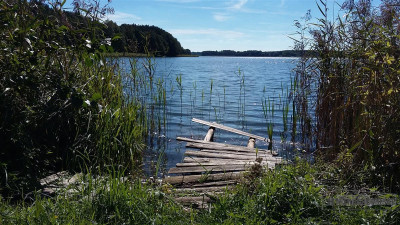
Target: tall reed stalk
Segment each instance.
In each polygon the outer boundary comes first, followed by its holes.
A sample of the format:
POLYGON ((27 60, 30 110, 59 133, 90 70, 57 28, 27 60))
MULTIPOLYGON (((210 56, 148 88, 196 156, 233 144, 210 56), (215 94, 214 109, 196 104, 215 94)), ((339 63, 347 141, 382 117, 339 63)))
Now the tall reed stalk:
POLYGON ((319 156, 326 160, 336 162, 342 167, 343 175, 347 176, 357 170, 359 175, 364 174, 363 180, 369 183, 383 184, 390 189, 400 191, 400 177, 398 172, 400 168, 400 154, 397 149, 400 142, 400 88, 399 72, 400 65, 399 55, 400 50, 399 25, 400 7, 392 1, 383 1, 378 8, 374 8, 369 0, 347 1, 341 6, 341 11, 334 20, 328 20, 327 1, 319 0, 318 5, 321 16, 318 24, 310 29, 306 26, 297 23, 301 37, 296 43, 301 50, 305 46, 310 46, 315 55, 300 60, 298 75, 298 85, 296 93, 296 99, 297 110, 303 135, 302 140, 307 146, 314 143, 313 139, 307 137, 313 129, 316 138, 315 143, 319 156), (313 126, 309 105, 310 93, 313 89, 315 97, 315 122, 313 126), (311 30, 311 40, 305 38, 305 32, 311 30))

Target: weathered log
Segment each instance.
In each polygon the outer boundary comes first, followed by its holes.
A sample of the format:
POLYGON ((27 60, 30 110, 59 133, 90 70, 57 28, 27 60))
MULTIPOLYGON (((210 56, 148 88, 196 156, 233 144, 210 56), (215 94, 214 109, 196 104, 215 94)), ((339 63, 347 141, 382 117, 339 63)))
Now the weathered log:
POLYGON ((215 129, 214 127, 210 127, 204 139, 204 141, 208 142, 212 142, 213 141, 213 137, 215 129))
POLYGON ((247 147, 250 148, 254 148, 255 146, 255 139, 251 137, 250 137, 248 141, 247 147))

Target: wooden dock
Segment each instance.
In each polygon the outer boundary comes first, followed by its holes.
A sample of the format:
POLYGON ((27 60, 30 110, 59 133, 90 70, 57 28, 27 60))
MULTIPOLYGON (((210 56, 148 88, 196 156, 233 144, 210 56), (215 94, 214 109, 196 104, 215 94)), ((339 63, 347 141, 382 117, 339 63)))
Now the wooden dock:
POLYGON ((176 167, 169 169, 168 174, 176 176, 167 176, 163 181, 165 184, 169 184, 173 186, 175 192, 181 197, 176 197, 176 200, 186 205, 191 205, 195 207, 204 208, 212 201, 214 195, 222 192, 233 187, 244 174, 254 165, 260 165, 266 169, 273 169, 276 164, 282 163, 282 157, 277 157, 276 153, 269 150, 255 148, 255 142, 258 140, 269 142, 268 139, 216 123, 213 123, 193 118, 192 121, 200 124, 207 125, 209 128, 204 140, 197 140, 181 137, 177 137, 177 141, 183 141, 187 142, 186 147, 195 149, 197 150, 187 150, 182 163, 177 163, 176 167), (221 143, 213 142, 213 136, 216 128, 226 131, 249 137, 247 146, 240 146, 221 143))

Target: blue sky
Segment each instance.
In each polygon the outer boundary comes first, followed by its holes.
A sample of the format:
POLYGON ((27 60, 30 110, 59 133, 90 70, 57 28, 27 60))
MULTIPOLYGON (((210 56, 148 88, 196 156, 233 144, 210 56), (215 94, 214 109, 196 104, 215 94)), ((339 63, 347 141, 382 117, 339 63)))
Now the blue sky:
MULTIPOLYGON (((299 19, 310 9, 314 18, 320 16, 315 0, 113 0, 111 4, 115 11, 113 15, 107 17, 118 24, 126 23, 144 24, 157 26, 169 32, 180 41, 183 47, 193 51, 216 50, 223 50, 227 49, 236 51, 253 50, 269 51, 290 49, 294 42, 288 36, 296 31, 292 21, 299 19)), ((332 0, 328 0, 328 8, 337 11, 340 7, 332 0)))

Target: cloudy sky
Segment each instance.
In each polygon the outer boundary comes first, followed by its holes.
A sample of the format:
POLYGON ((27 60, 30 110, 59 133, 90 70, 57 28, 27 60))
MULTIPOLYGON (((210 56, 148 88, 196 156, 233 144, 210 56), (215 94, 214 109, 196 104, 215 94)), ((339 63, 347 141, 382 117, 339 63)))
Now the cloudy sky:
MULTIPOLYGON (((269 51, 290 49, 294 42, 288 36, 295 32, 294 21, 300 19, 310 9, 314 18, 321 16, 314 0, 113 0, 111 4, 116 13, 107 17, 118 24, 144 24, 157 26, 169 32, 178 39, 184 48, 188 48, 192 51, 217 50, 223 50, 227 49, 240 51, 247 50, 256 50, 269 51)), ((328 0, 328 7, 333 15, 340 8, 333 0, 328 0)))

